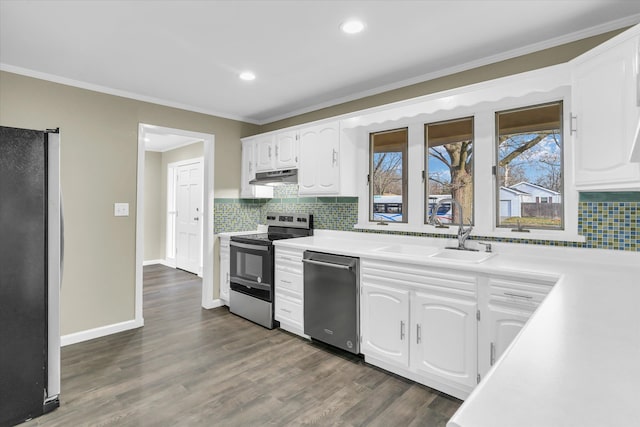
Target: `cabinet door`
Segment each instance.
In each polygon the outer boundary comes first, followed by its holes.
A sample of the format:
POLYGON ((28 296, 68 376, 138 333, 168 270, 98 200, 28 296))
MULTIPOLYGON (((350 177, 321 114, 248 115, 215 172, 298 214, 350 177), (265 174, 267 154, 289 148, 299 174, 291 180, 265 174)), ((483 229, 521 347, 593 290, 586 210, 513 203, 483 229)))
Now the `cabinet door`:
POLYGON ((275 150, 275 168, 279 169, 296 168, 298 164, 298 131, 289 131, 287 132, 283 132, 276 135, 275 150))
POLYGON ((241 177, 241 187, 240 198, 273 198, 273 187, 254 185, 249 184, 250 181, 255 178, 256 168, 256 141, 252 139, 242 141, 242 154, 241 177))
POLYGON ((270 171, 275 169, 275 137, 272 135, 267 135, 265 136, 257 137, 255 140, 255 144, 256 172, 270 171))
POLYGON ((484 375, 495 362, 504 352, 527 322, 533 311, 529 311, 493 304, 489 304, 486 321, 489 329, 489 344, 484 348, 479 349, 480 352, 486 352, 487 359, 483 358, 481 360, 488 360, 488 364, 480 368, 484 375))
POLYGON ((362 341, 361 350, 363 354, 404 367, 408 366, 409 358, 409 295, 407 291, 379 285, 367 284, 361 284, 361 290, 361 331, 362 341))
POLYGON ((248 140, 242 142, 242 153, 241 176, 241 192, 240 196, 243 198, 250 198, 254 197, 253 190, 253 186, 248 183, 255 177, 254 141, 248 140))
POLYGON ((634 28, 611 40, 606 44, 587 53, 573 61, 572 78, 573 108, 576 118, 571 124, 577 128, 574 141, 575 153, 575 176, 576 186, 580 189, 614 189, 637 188, 640 180, 640 164, 630 163, 630 159, 635 131, 638 120, 638 113, 637 72, 634 65, 638 55, 638 28, 634 28))
POLYGON ((333 122, 301 130, 300 136, 299 194, 307 195, 318 194, 339 194, 340 171, 339 166, 339 145, 340 139, 338 122, 333 122))
POLYGON ((420 292, 416 292, 412 299, 412 333, 414 337, 412 341, 411 368, 417 371, 438 376, 445 380, 473 388, 476 384, 477 370, 477 327, 476 312, 477 302, 473 300, 462 299, 454 295, 450 296, 420 292))
POLYGON ((230 279, 230 255, 227 242, 227 246, 226 250, 222 247, 223 245, 221 241, 220 260, 220 264, 219 268, 220 274, 220 297, 225 303, 227 306, 229 303, 230 279))

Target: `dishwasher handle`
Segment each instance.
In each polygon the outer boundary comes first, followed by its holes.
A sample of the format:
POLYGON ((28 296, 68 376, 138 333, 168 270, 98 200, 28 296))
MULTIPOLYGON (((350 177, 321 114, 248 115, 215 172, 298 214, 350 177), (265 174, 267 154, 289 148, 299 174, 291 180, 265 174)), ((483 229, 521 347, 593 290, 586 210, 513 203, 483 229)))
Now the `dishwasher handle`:
POLYGON ((342 264, 331 263, 313 260, 314 259, 302 259, 303 264, 304 263, 311 264, 320 266, 333 268, 345 270, 350 270, 354 267, 353 266, 349 264, 348 265, 342 264))

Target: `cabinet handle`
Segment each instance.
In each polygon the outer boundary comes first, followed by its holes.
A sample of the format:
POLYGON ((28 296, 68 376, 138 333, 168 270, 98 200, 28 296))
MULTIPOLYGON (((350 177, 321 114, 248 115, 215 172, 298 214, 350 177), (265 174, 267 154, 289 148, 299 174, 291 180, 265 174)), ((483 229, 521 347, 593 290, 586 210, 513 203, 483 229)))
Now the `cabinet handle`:
POLYGON ((493 366, 495 362, 495 345, 492 341, 490 344, 490 366, 493 366))
POLYGON ((417 324, 416 336, 417 344, 420 344, 421 342, 421 325, 419 324, 417 324))
POLYGON ((226 283, 229 283, 230 281, 230 274, 228 271, 226 274, 226 283))
POLYGON ((285 280, 281 279, 279 280, 283 283, 291 284, 292 282, 285 280))
POLYGON ((400 321, 400 339, 403 340, 404 340, 405 336, 405 330, 404 332, 405 326, 404 321, 400 321))
POLYGON ((278 157, 279 153, 279 147, 277 144, 275 147, 275 156, 278 157))
POLYGON ((517 298, 521 298, 531 300, 533 297, 529 295, 524 295, 507 292, 504 292, 504 295, 517 298))
POLYGON ((268 148, 268 156, 270 160, 272 156, 271 152, 272 154, 272 148, 270 145, 268 148))
POLYGON ((252 170, 252 163, 250 160, 249 165, 249 171, 251 174, 252 170))
POLYGON ((337 152, 334 148, 332 151, 332 166, 335 166, 337 162, 337 152))
POLYGON ((287 309, 281 308, 280 310, 284 312, 289 313, 289 314, 293 312, 292 311, 287 309))
POLYGON ((577 119, 578 121, 577 115, 570 114, 570 135, 572 135, 575 133, 577 133, 577 119), (573 124, 575 120, 575 126, 574 128, 573 124))

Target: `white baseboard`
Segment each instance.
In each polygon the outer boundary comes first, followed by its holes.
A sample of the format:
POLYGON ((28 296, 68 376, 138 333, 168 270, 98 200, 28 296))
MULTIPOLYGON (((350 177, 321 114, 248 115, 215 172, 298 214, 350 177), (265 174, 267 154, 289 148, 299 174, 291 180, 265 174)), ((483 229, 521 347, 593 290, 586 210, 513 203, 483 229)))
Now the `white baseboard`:
POLYGON ((61 336, 61 345, 62 347, 73 344, 86 341, 97 338, 121 332, 142 327, 144 324, 144 319, 137 320, 133 320, 127 321, 78 332, 61 336))
POLYGON ((211 309, 219 307, 226 305, 224 301, 223 300, 218 298, 219 299, 210 299, 207 301, 203 302, 202 307, 206 309, 211 309))
POLYGON ((170 263, 165 260, 161 259, 157 259, 153 260, 149 260, 143 261, 143 266, 153 265, 157 264, 161 264, 171 268, 175 268, 175 266, 170 264, 170 263))

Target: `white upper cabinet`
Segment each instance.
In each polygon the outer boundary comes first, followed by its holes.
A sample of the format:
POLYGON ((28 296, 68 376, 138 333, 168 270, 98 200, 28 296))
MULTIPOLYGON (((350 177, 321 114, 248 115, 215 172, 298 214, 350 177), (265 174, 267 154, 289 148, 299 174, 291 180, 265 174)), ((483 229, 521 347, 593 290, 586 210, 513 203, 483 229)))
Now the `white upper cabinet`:
POLYGON ((256 168, 256 172, 270 171, 275 169, 275 135, 272 134, 266 135, 259 136, 254 139, 255 143, 256 168))
POLYGON ((254 140, 244 140, 242 143, 241 187, 240 196, 243 198, 249 198, 253 197, 253 186, 248 183, 255 177, 254 140))
POLYGON ((288 131, 276 134, 275 151, 275 169, 283 169, 296 168, 298 165, 298 131, 288 131))
POLYGON ((258 186, 249 184, 250 181, 255 178, 256 168, 256 151, 257 147, 256 140, 253 138, 242 140, 242 154, 241 177, 241 185, 240 198, 273 198, 273 187, 265 186, 258 186))
POLYGON ((330 194, 339 194, 340 186, 340 167, 339 163, 340 145, 339 122, 331 122, 302 129, 300 133, 300 160, 298 181, 299 185, 299 194, 303 195, 330 194))
POLYGON ((575 182, 578 190, 640 190, 640 164, 631 162, 636 130, 638 126, 640 95, 638 68, 639 56, 640 26, 635 26, 572 61, 572 105, 571 132, 574 136, 575 158, 575 182))
POLYGON ((260 172, 296 168, 298 161, 298 131, 287 131, 284 132, 259 136, 255 139, 256 143, 256 171, 260 172))

